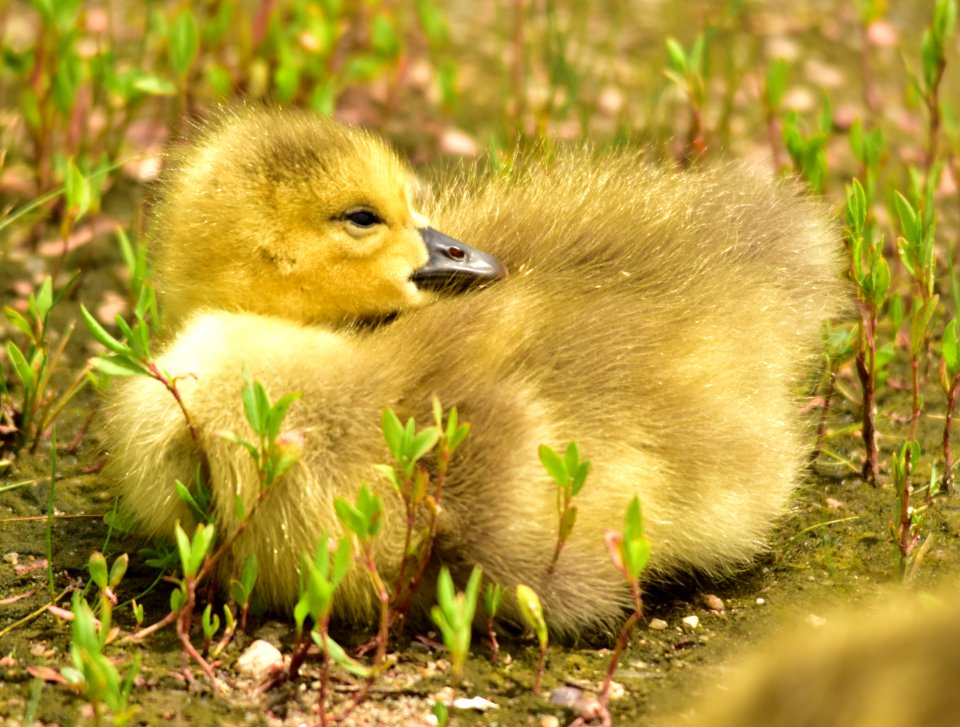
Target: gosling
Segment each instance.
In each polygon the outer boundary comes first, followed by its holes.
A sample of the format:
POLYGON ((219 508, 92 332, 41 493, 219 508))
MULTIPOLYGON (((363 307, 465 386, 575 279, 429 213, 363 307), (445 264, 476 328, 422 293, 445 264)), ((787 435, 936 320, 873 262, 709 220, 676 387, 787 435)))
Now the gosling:
MULTIPOLYGON (((616 628, 631 598, 604 547, 604 529, 619 527, 631 497, 639 496, 653 553, 647 577, 663 580, 694 571, 713 576, 729 575, 763 550, 772 525, 788 509, 811 439, 798 414, 802 384, 819 347, 821 323, 844 308, 838 236, 823 206, 789 182, 775 183, 735 164, 682 174, 648 165, 626 149, 600 155, 574 148, 549 161, 526 157, 499 175, 470 170, 434 181, 435 197, 418 208, 416 185, 406 166, 372 135, 300 113, 248 109, 228 115, 205 132, 174 169, 154 223, 163 303, 176 333, 156 363, 175 376, 209 462, 216 525, 224 536, 237 530, 236 497, 250 509, 259 491, 250 455, 216 433, 248 431, 239 395, 244 367, 274 397, 299 391, 284 424, 304 435, 303 457, 278 483, 232 548, 231 564, 255 554, 260 565, 259 598, 273 609, 289 609, 296 600, 301 552, 312 552, 320 535, 341 533, 333 505, 335 496, 353 500, 360 484, 367 481, 386 503, 376 560, 388 583, 400 567, 404 520, 402 502, 372 466, 390 460, 378 423, 385 407, 426 425, 435 395, 473 428, 450 464, 430 567, 413 609, 422 612, 434 602, 433 577, 443 563, 461 580, 478 563, 488 580, 510 588, 522 582, 539 592, 552 632, 563 635, 616 628), (426 222, 487 252, 467 278, 486 282, 464 296, 440 296, 422 291, 426 222), (594 466, 577 500, 579 517, 552 574, 548 572, 557 538, 556 488, 537 459, 538 444, 561 448, 574 439, 594 466), (395 319, 373 328, 354 325, 357 319, 401 311, 395 319)), ((174 492, 173 480, 191 481, 200 456, 173 396, 151 379, 118 381, 109 397, 105 437, 111 455, 106 474, 147 534, 169 537, 178 521, 188 527, 192 516, 174 492)), ((371 583, 356 567, 339 589, 333 616, 347 622, 372 623, 377 616, 371 583)), ((507 603, 504 617, 518 619, 516 604, 507 603)))

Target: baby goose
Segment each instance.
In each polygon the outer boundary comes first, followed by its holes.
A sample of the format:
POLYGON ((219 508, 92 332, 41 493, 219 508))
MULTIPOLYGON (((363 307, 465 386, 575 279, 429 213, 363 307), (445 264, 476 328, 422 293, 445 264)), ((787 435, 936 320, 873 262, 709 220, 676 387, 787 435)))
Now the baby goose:
MULTIPOLYGON (((788 184, 776 185, 734 165, 684 175, 651 167, 625 151, 599 156, 573 150, 552 161, 519 161, 506 177, 469 173, 445 182, 428 215, 449 233, 474 242, 506 264, 511 276, 465 297, 444 297, 418 308, 420 292, 401 284, 399 296, 363 283, 363 273, 327 252, 357 238, 331 220, 331 209, 362 207, 377 217, 375 236, 399 219, 412 238, 416 220, 409 206, 384 209, 385 188, 407 177, 371 136, 303 115, 248 111, 207 133, 171 184, 158 227, 166 309, 182 324, 157 364, 176 376, 208 458, 218 528, 225 534, 238 527, 233 502, 238 495, 249 508, 257 495, 256 473, 247 453, 214 433, 247 430, 239 394, 244 365, 272 396, 301 391, 285 422, 304 433, 303 459, 285 474, 233 547, 234 564, 255 552, 260 564, 259 596, 271 607, 287 608, 296 600, 300 553, 312 551, 320 534, 340 532, 332 503, 338 495, 352 500, 361 481, 368 481, 386 502, 377 563, 389 582, 400 564, 404 517, 399 498, 371 467, 389 459, 378 424, 384 407, 428 423, 434 394, 473 428, 450 465, 431 568, 444 563, 462 577, 477 563, 488 578, 509 588, 521 581, 538 591, 555 634, 615 626, 630 595, 605 552, 603 529, 619 526, 631 497, 639 494, 653 551, 650 575, 663 578, 690 570, 727 574, 759 552, 775 519, 785 511, 808 447, 798 415, 798 385, 816 350, 822 321, 842 308, 839 245, 824 208, 788 184), (560 448, 574 438, 594 466, 578 498, 579 518, 552 575, 547 573, 557 536, 556 490, 537 459, 538 444, 560 448), (317 324, 355 314, 404 308, 396 319, 371 331, 317 324), (358 193, 320 214, 303 201, 346 187, 358 193), (274 213, 237 201, 253 179, 274 213), (240 270, 233 258, 267 238, 277 243, 240 270), (333 293, 310 283, 334 264, 344 284, 333 293), (194 231, 197 222, 210 229, 198 258, 194 231), (382 160, 370 165, 370 145, 382 160), (340 149, 353 143, 356 159, 340 149)), ((191 517, 171 487, 174 480, 191 481, 198 453, 172 397, 152 380, 120 381, 111 395, 106 433, 111 458, 108 471, 129 511, 154 535, 167 535, 191 517)), ((339 590, 336 617, 371 623, 376 614, 373 590, 356 568, 339 590)), ((417 610, 435 601, 429 585, 418 593, 417 610)), ((411 256, 403 267, 407 276, 423 259, 411 256)))

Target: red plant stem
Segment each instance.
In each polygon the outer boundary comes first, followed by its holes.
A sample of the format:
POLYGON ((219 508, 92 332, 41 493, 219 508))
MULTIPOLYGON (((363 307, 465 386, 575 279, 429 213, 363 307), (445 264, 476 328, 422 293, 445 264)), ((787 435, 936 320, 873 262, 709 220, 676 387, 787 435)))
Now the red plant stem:
POLYGON ((298 633, 296 642, 294 646, 294 651, 288 669, 289 678, 294 679, 298 677, 300 668, 305 660, 309 649, 310 641, 304 638, 302 633, 298 633))
POLYGON ((199 431, 193 421, 184 403, 176 384, 176 378, 168 379, 160 370, 153 361, 147 361, 145 364, 153 378, 163 384, 174 397, 184 416, 193 440, 199 443, 200 439, 199 431))
POLYGON ((324 623, 320 627, 321 638, 323 642, 323 659, 317 708, 320 719, 320 724, 324 727, 330 723, 329 716, 326 711, 326 704, 327 694, 329 690, 330 666, 330 659, 328 650, 326 644, 328 636, 328 619, 324 619, 324 623))
POLYGON ((376 638, 377 644, 372 667, 372 674, 376 673, 383 661, 386 654, 389 632, 390 620, 390 597, 386 587, 379 575, 373 554, 372 549, 368 549, 365 554, 366 561, 365 565, 374 582, 380 603, 380 609, 379 630, 376 638))
POLYGON ((939 105, 939 87, 944 74, 945 64, 942 60, 938 65, 932 88, 925 98, 926 103, 929 113, 928 136, 928 144, 925 157, 925 169, 928 175, 932 167, 937 154, 939 134, 941 123, 941 117, 939 105))
MULTIPOLYGON (((911 441, 916 439, 916 432, 921 411, 920 377, 919 370, 919 355, 911 357, 912 389, 912 407, 907 439, 911 441)), ((910 470, 908 466, 908 475, 910 470)))
POLYGON ((875 422, 876 413, 875 394, 875 361, 876 351, 875 334, 877 322, 875 308, 871 305, 868 311, 866 305, 862 305, 861 313, 864 338, 856 357, 856 367, 863 390, 863 419, 862 434, 865 447, 865 460, 861 475, 865 481, 875 486, 879 483, 878 449, 875 422))
POLYGON ((177 613, 177 633, 183 646, 184 651, 198 664, 210 680, 214 691, 221 691, 212 667, 195 648, 191 642, 189 634, 191 627, 196 598, 196 585, 199 579, 186 577, 187 601, 177 613))
POLYGON ((828 415, 836 388, 837 371, 832 361, 830 367, 827 389, 824 398, 817 430, 817 434, 815 446, 811 455, 811 463, 816 462, 821 451, 826 432, 827 420, 828 415))
POLYGON ((635 607, 633 612, 622 628, 609 662, 599 698, 601 708, 605 713, 613 677, 618 666, 620 657, 627 644, 630 634, 637 623, 641 621, 643 616, 643 610, 638 581, 631 581, 631 589, 635 607))
MULTIPOLYGON (((905 471, 900 503, 900 511, 898 531, 898 546, 900 553, 899 573, 902 579, 905 575, 907 558, 913 549, 916 542, 916 537, 911 535, 912 523, 910 502, 913 490, 909 473, 911 468, 908 461, 905 471)), ((908 460, 910 455, 908 449, 908 460)))
MULTIPOLYGON (((440 510, 441 497, 450 453, 445 449, 441 452, 436 483, 432 495, 434 500, 428 522, 428 533, 427 538, 415 570, 402 593, 399 587, 401 583, 398 576, 398 586, 394 591, 393 621, 403 618, 411 606, 413 598, 418 588, 431 556, 437 528, 437 514, 440 510)), ((405 549, 403 559, 401 563, 401 575, 404 570, 407 558, 405 549)), ((407 538, 411 534, 408 529, 407 538)))
POLYGON ((494 664, 498 663, 499 653, 499 643, 494 628, 494 615, 489 615, 487 623, 487 633, 490 644, 491 652, 491 660, 494 664))
POLYGON ((558 537, 552 559, 546 573, 549 575, 553 575, 561 552, 565 542, 562 538, 558 537))
MULTIPOLYGON (((953 380, 947 395, 947 400, 945 420, 943 435, 943 448, 945 464, 945 471, 941 483, 942 489, 946 494, 951 491, 953 484, 953 461, 950 435, 952 426, 953 412, 955 406, 958 389, 960 389, 960 373, 953 380)), ((928 499, 932 498, 929 491, 928 499)))
POLYGON ((540 644, 540 655, 536 671, 534 684, 533 685, 533 692, 539 696, 541 693, 541 686, 543 673, 545 668, 545 663, 547 654, 548 642, 544 642, 540 644))
POLYGON ((870 54, 871 44, 868 35, 868 24, 861 23, 861 32, 860 71, 864 103, 868 110, 875 113, 880 110, 880 97, 877 92, 874 77, 870 54))
POLYGON ((778 119, 776 118, 772 109, 767 109, 767 133, 768 139, 771 149, 771 156, 775 174, 780 175, 785 165, 781 140, 782 136, 782 131, 778 119))

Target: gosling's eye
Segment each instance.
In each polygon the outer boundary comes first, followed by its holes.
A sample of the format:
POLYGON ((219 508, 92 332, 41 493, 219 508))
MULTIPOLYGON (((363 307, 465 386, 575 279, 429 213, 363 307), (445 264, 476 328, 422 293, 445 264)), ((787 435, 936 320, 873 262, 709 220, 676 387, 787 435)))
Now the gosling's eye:
POLYGON ((369 210, 355 210, 345 214, 345 219, 357 226, 363 228, 369 228, 384 221, 375 213, 369 210))

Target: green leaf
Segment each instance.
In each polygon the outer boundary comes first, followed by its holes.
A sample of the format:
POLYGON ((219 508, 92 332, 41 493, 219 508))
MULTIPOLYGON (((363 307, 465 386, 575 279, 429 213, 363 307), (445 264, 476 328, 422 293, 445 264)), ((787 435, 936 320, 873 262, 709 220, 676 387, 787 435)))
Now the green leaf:
POLYGON ((381 419, 381 426, 386 443, 394 459, 400 462, 403 452, 403 442, 404 428, 399 418, 392 409, 385 409, 382 414, 381 419))
POLYGON ((34 340, 34 333, 31 325, 24 316, 14 309, 8 306, 4 306, 4 313, 8 320, 17 328, 32 340, 34 340))
POLYGON ((276 439, 286 414, 293 402, 301 398, 303 394, 297 393, 292 393, 281 397, 273 406, 269 407, 266 418, 266 430, 268 439, 272 441, 276 439))
POLYGON ((541 462, 545 469, 559 487, 564 488, 568 485, 568 475, 563 460, 555 450, 545 444, 541 444, 538 449, 538 454, 541 462))
POLYGON ((918 245, 922 237, 922 228, 919 217, 917 212, 910 203, 899 191, 895 191, 895 205, 903 235, 911 245, 918 245))
POLYGON ((122 343, 107 332, 85 307, 82 303, 81 306, 81 314, 88 329, 95 339, 109 350, 115 353, 130 356, 134 355, 132 349, 122 343))
POLYGON ((109 357, 94 357, 89 360, 95 369, 109 376, 122 377, 149 375, 149 371, 140 364, 124 356, 113 356, 109 357))
POLYGON ((391 21, 386 15, 379 15, 373 19, 372 28, 372 43, 373 47, 380 55, 392 57, 398 54, 402 46, 391 21))
POLYGON ((519 583, 516 587, 516 596, 520 611, 524 621, 529 626, 536 636, 542 648, 548 643, 548 631, 540 600, 536 593, 530 587, 519 583))
POLYGON ((176 94, 176 86, 168 80, 151 74, 142 74, 138 73, 130 86, 135 90, 146 95, 162 97, 163 96, 172 96, 176 94))
POLYGON ((488 615, 492 618, 496 616, 502 602, 504 590, 498 583, 488 583, 485 592, 485 604, 488 615))
POLYGON ((210 520, 210 514, 206 512, 197 502, 190 491, 184 483, 177 478, 174 483, 175 489, 178 496, 189 508, 193 516, 198 522, 205 523, 210 520))
POLYGON ((178 522, 175 526, 175 537, 182 569, 185 575, 191 577, 195 575, 195 571, 190 571, 190 565, 192 561, 192 551, 190 539, 178 522))
POLYGON ((190 575, 195 575, 199 570, 215 538, 215 527, 211 524, 201 524, 197 525, 193 536, 191 550, 190 575))
POLYGON ((220 622, 219 616, 212 613, 212 604, 208 603, 202 613, 202 627, 205 637, 212 638, 216 633, 219 630, 220 622))
POLYGON ((45 323, 49 313, 53 306, 52 280, 50 276, 46 276, 36 294, 35 301, 36 310, 39 318, 45 323))
POLYGON ((262 385, 258 382, 249 380, 248 372, 244 370, 244 377, 246 384, 242 387, 241 396, 247 421, 255 433, 261 436, 265 436, 265 422, 267 414, 264 404, 266 397, 262 385))
POLYGON ((956 0, 937 0, 934 11, 934 16, 932 24, 933 32, 942 45, 953 32, 955 26, 957 15, 957 11, 956 0))
POLYGON ((182 590, 178 588, 172 591, 170 597, 170 610, 173 612, 177 612, 186 605, 186 596, 182 590))
POLYGON ((780 107, 787 83, 788 67, 786 60, 779 58, 772 61, 767 67, 765 79, 765 92, 767 104, 771 111, 776 112, 780 107))
POLYGON ((960 356, 958 356, 958 347, 957 322, 955 318, 949 322, 946 327, 942 337, 942 355, 951 376, 955 376, 960 368, 960 356))
POLYGON ((367 533, 367 529, 365 521, 361 512, 346 500, 340 497, 336 497, 334 501, 334 508, 337 516, 344 528, 353 533, 362 541, 366 540, 367 533))
POLYGON ((429 427, 424 429, 413 437, 408 450, 407 455, 411 462, 417 462, 435 446, 441 435, 440 430, 436 427, 429 427))
POLYGON ((35 374, 21 350, 11 341, 7 341, 7 348, 8 357, 23 387, 28 394, 34 391, 36 385, 35 374))
POLYGON ((335 587, 342 581, 349 569, 352 562, 352 547, 350 538, 343 537, 338 540, 338 545, 333 558, 330 579, 331 583, 335 587))
POLYGON ((129 555, 125 553, 116 558, 111 567, 109 576, 108 585, 114 590, 122 580, 127 570, 129 562, 129 555))
POLYGON ((67 163, 64 182, 65 194, 67 206, 73 214, 75 220, 79 220, 89 210, 92 198, 91 186, 89 181, 78 168, 71 156, 67 163))
POLYGON ((91 579, 101 590, 106 588, 108 584, 108 577, 106 560, 103 554, 99 551, 95 551, 89 555, 87 566, 91 576, 91 579))
POLYGON ((185 77, 195 59, 198 49, 199 35, 196 20, 191 10, 182 10, 174 19, 169 28, 169 37, 170 59, 176 75, 181 78, 185 77))
POLYGON ((372 673, 370 669, 349 657, 344 649, 328 635, 322 635, 313 630, 311 635, 315 643, 320 647, 321 651, 325 651, 329 656, 332 661, 349 673, 360 678, 366 678, 372 673))
POLYGON ((666 38, 666 46, 669 68, 681 74, 685 74, 687 70, 687 59, 685 51, 683 47, 673 36, 666 38))

